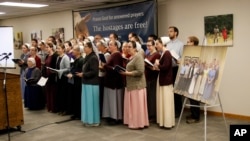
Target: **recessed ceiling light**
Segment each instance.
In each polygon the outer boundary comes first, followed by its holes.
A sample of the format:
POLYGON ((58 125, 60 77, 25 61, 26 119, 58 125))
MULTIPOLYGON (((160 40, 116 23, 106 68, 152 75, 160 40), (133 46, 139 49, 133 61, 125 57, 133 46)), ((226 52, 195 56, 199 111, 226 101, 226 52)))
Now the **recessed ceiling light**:
POLYGON ((5 12, 0 12, 0 16, 1 15, 5 14, 5 12))
POLYGON ((38 8, 47 6, 49 5, 39 4, 26 3, 22 3, 10 2, 1 2, 0 5, 6 6, 10 6, 23 7, 38 8))

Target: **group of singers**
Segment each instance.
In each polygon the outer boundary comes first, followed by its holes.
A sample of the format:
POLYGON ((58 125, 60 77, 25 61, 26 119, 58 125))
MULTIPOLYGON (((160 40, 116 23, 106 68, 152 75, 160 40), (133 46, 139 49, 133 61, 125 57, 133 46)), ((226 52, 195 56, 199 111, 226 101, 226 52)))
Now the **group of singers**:
POLYGON ((100 119, 105 118, 110 125, 122 123, 126 125, 131 129, 142 129, 148 127, 150 122, 156 122, 161 127, 170 129, 175 126, 175 119, 176 115, 180 114, 181 106, 181 97, 176 98, 173 92, 174 79, 178 69, 178 60, 174 60, 169 50, 173 50, 181 57, 184 44, 177 38, 179 32, 176 27, 172 26, 168 30, 168 38, 158 38, 154 35, 150 35, 146 44, 146 50, 143 49, 140 41, 140 37, 133 33, 128 34, 128 41, 121 43, 115 33, 111 33, 109 38, 104 38, 100 35, 96 35, 91 37, 72 39, 63 43, 51 36, 45 41, 38 43, 36 39, 32 39, 31 45, 25 44, 22 47, 22 52, 21 59, 18 63, 21 69, 20 76, 21 90, 25 107, 32 110, 47 108, 48 112, 57 113, 60 115, 72 115, 71 119, 80 119, 85 126, 99 126, 101 122, 100 119), (41 77, 47 78, 46 86, 42 87, 37 84, 41 77), (117 66, 125 68, 125 70, 115 69, 117 66), (104 61, 99 58, 101 53, 104 57, 104 61), (146 63, 145 58, 150 62, 146 63))

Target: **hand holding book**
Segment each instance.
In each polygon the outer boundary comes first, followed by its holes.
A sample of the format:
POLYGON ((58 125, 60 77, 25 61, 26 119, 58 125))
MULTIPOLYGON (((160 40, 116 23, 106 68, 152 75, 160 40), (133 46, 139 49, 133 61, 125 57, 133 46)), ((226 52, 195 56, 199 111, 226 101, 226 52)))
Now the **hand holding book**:
POLYGON ((118 72, 126 72, 126 69, 118 65, 117 64, 114 68, 113 66, 113 70, 117 71, 118 72))

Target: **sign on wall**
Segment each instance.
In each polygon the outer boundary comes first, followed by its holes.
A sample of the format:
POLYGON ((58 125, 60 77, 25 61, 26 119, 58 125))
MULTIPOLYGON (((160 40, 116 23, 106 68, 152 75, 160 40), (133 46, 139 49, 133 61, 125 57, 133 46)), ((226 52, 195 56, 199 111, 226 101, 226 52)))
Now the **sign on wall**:
POLYGON ((122 41, 128 40, 128 35, 130 32, 134 32, 138 35, 145 41, 146 41, 148 35, 152 34, 156 34, 155 25, 155 1, 148 1, 146 2, 136 3, 123 6, 109 8, 93 10, 83 11, 73 11, 74 23, 74 28, 75 36, 82 35, 86 37, 89 36, 93 36, 100 33, 103 37, 108 37, 110 33, 116 33, 122 41))

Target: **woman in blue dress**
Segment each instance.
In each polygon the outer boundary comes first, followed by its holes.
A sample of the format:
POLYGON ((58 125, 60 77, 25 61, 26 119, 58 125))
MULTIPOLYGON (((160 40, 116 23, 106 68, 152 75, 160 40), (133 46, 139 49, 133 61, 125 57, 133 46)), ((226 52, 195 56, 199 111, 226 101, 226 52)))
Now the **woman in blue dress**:
POLYGON ((209 70, 206 83, 205 86, 203 97, 205 100, 208 100, 211 96, 214 90, 214 84, 216 73, 215 65, 212 65, 212 68, 209 70))
POLYGON ((100 120, 99 93, 99 76, 98 78, 99 70, 99 63, 98 58, 93 50, 93 46, 91 42, 89 41, 85 41, 84 44, 84 51, 86 54, 86 56, 83 63, 82 72, 76 74, 77 76, 82 77, 82 85, 81 110, 81 120, 84 124, 86 126, 99 126, 100 124, 100 120))
POLYGON ((38 85, 36 84, 40 78, 41 76, 41 71, 36 66, 36 62, 34 58, 30 57, 27 62, 28 66, 25 71, 24 78, 26 82, 24 97, 24 106, 29 109, 32 110, 36 110, 43 109, 45 106, 45 100, 44 96, 42 92, 42 88, 38 85))

